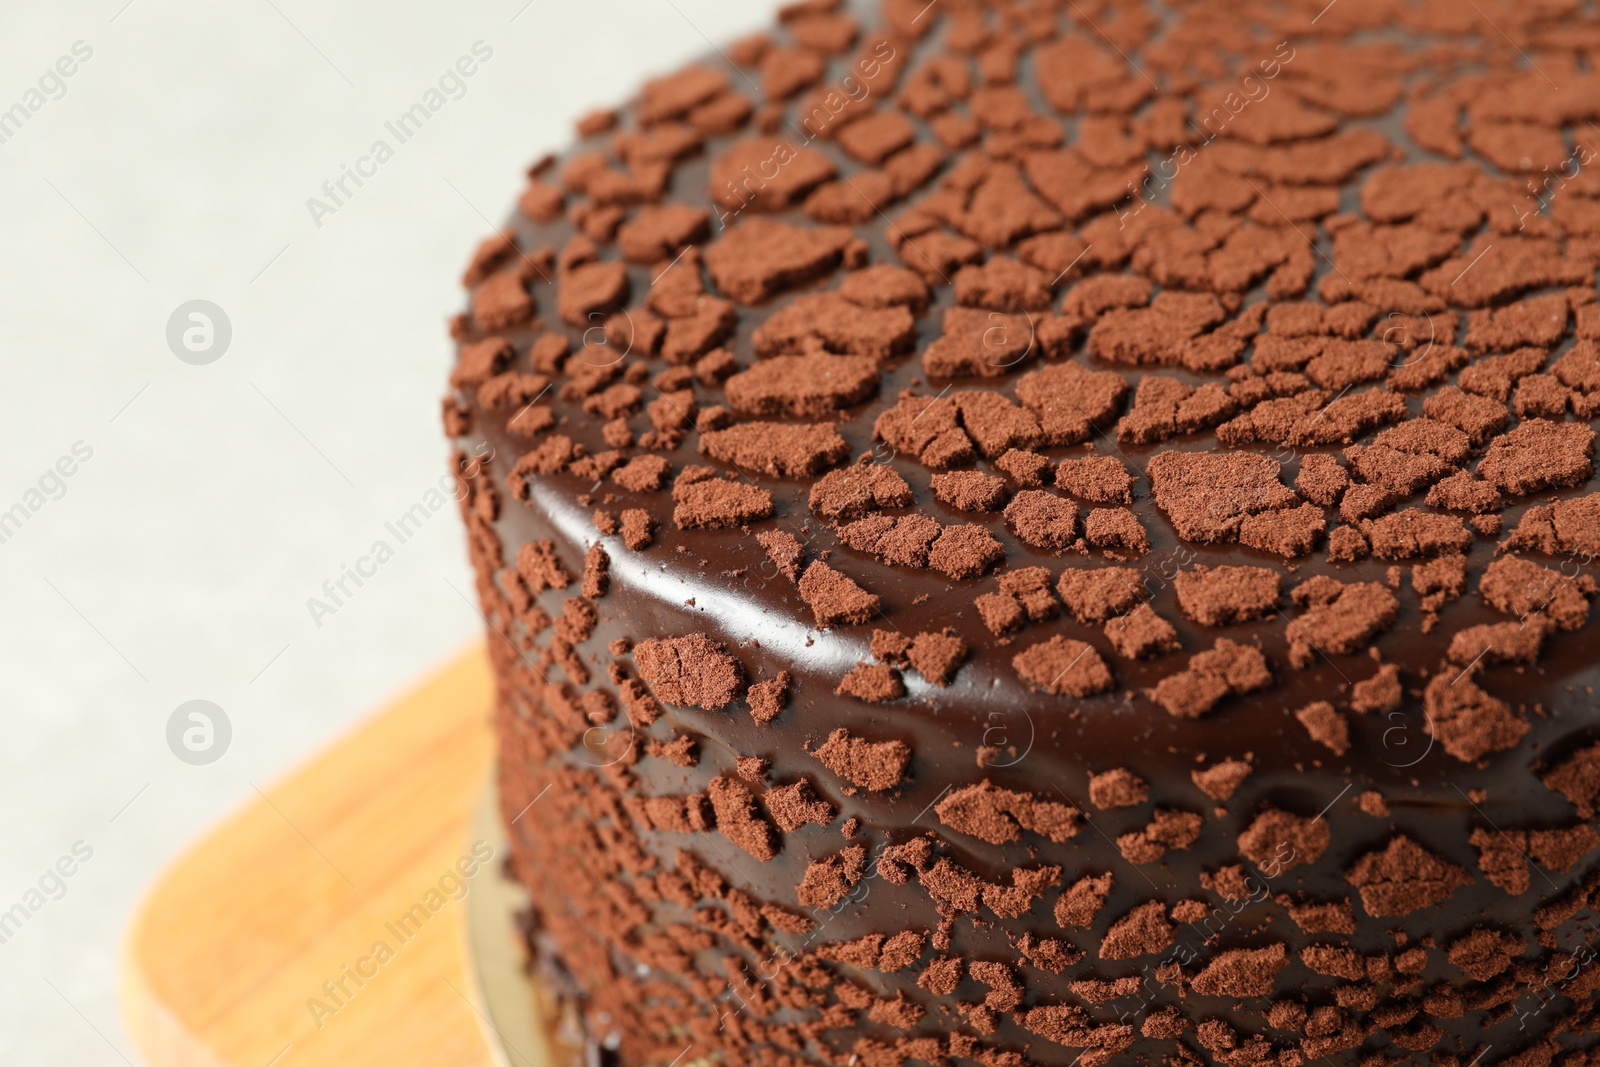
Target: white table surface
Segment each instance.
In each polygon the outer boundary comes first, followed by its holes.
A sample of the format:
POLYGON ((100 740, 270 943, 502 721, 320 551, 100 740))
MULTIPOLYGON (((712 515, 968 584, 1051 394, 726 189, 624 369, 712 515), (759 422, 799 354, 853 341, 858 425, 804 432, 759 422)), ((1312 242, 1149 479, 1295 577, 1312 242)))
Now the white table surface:
POLYGON ((115 1011, 115 963, 127 917, 148 883, 188 841, 473 638, 479 627, 455 508, 439 513, 319 628, 305 603, 426 492, 445 467, 437 406, 450 357, 444 317, 459 306, 458 275, 470 251, 512 204, 529 160, 566 142, 573 118, 595 105, 621 102, 636 83, 765 23, 774 5, 718 0, 457 0, 399 5, 378 1, 8 0, 0 27, 0 111, 20 102, 74 45, 93 51, 0 146, 0 434, 0 513, 12 507, 79 441, 93 452, 0 548, 0 913, 21 901, 77 842, 93 855, 0 946, 0 1064, 91 1066, 139 1062, 115 1011), (480 40, 493 55, 336 213, 314 222, 307 203, 480 40), (181 362, 166 344, 167 319, 178 305, 198 297, 222 307, 233 327, 229 349, 209 366, 181 362), (234 736, 221 760, 192 767, 168 750, 166 722, 181 702, 212 700, 227 714, 234 736))

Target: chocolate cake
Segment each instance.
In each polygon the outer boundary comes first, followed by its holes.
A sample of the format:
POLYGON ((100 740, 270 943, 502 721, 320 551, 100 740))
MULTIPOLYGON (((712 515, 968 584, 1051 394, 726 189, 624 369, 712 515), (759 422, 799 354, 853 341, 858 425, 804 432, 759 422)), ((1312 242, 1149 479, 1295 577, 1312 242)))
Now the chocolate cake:
POLYGON ((1600 177, 1600 14, 1580 0, 1182 0, 889 0, 869 9, 816 0, 783 8, 774 28, 645 85, 628 106, 585 116, 571 152, 534 163, 516 212, 471 258, 445 415, 498 686, 499 791, 544 980, 567 1002, 593 1061, 623 1065, 1274 1064, 1596 1065, 1594 920, 1600 909, 1600 733, 1593 600, 1600 527, 1592 421, 1600 411, 1600 177))

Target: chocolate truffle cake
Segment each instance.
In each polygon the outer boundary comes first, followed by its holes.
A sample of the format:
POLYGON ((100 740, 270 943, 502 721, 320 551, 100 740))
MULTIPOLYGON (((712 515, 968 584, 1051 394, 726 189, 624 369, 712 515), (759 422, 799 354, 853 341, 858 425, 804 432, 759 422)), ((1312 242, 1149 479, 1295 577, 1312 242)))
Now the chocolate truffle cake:
POLYGON ((628 107, 584 117, 571 153, 537 162, 509 224, 471 257, 445 414, 498 687, 499 793, 541 969, 594 1061, 633 1067, 1080 1063, 1575 1065, 1597 1064, 1600 757, 1594 564, 1600 541, 1592 420, 1600 411, 1600 70, 1600 14, 1580 0, 1182 0, 891 0, 859 10, 820 0, 782 9, 775 28, 645 85, 628 107))

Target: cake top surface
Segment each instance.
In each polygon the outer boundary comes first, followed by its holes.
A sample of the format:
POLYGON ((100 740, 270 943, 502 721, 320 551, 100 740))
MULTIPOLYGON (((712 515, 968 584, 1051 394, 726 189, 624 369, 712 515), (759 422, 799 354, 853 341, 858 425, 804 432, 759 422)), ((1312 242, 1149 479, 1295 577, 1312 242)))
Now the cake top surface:
POLYGON ((1591 562, 1600 545, 1590 420, 1600 409, 1600 183, 1590 165, 1600 133, 1594 26, 1573 4, 1182 4, 1160 15, 1140 3, 889 3, 870 32, 850 9, 819 1, 784 8, 781 28, 648 83, 628 108, 587 115, 572 153, 535 163, 516 218, 472 257, 454 385, 499 425, 515 456, 511 488, 581 543, 607 538, 617 572, 707 620, 638 666, 659 697, 708 709, 761 700, 715 658, 757 641, 829 674, 842 700, 913 708, 990 691, 1058 702, 1064 715, 1137 707, 1168 721, 1168 739, 1224 729, 1233 707, 1293 708, 1303 735, 1281 742, 1311 760, 1352 761, 1349 716, 1419 704, 1445 772, 1518 745, 1534 716, 1575 702, 1575 674, 1590 658, 1591 562))

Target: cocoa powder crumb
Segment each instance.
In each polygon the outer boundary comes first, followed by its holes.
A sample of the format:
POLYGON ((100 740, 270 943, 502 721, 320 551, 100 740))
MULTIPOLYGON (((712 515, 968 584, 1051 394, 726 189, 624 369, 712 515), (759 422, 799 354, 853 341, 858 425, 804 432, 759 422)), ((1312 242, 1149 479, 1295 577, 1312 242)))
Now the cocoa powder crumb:
POLYGON ((1114 885, 1114 877, 1110 872, 1099 875, 1089 875, 1081 878, 1063 891, 1054 908, 1054 916, 1058 924, 1064 927, 1091 928, 1114 885))
POLYGON ((1133 502, 1132 489, 1134 480, 1119 460, 1109 456, 1091 456, 1082 458, 1060 460, 1055 469, 1055 480, 1058 487, 1075 497, 1097 504, 1125 504, 1133 502))
POLYGON ((1058 635, 1018 653, 1012 660, 1013 667, 1027 685, 1036 691, 1082 698, 1109 691, 1114 684, 1111 672, 1092 645, 1058 635))
POLYGON ((1404 834, 1395 837, 1384 849, 1365 853, 1346 871, 1346 880, 1359 891, 1363 906, 1369 915, 1376 917, 1402 916, 1442 902, 1458 889, 1471 883, 1473 879, 1465 870, 1438 857, 1404 834))
POLYGON ((1280 943, 1257 949, 1231 949, 1220 952, 1192 979, 1191 987, 1200 995, 1238 998, 1267 996, 1273 992, 1276 976, 1290 963, 1286 947, 1280 943))
POLYGON ((1221 761, 1206 768, 1191 770, 1191 777, 1197 787, 1208 796, 1219 801, 1227 801, 1253 769, 1247 761, 1230 759, 1221 761))
POLYGON ((1174 582, 1180 608, 1190 619, 1208 626, 1221 626, 1251 621, 1275 612, 1280 598, 1281 576, 1276 570, 1247 566, 1221 566, 1213 568, 1195 564, 1179 572, 1174 582))
POLYGON ((793 783, 769 790, 762 797, 767 810, 780 830, 786 833, 794 831, 807 824, 829 825, 837 815, 833 806, 818 796, 808 780, 803 778, 793 783))
POLYGON ((798 581, 800 576, 800 563, 804 555, 803 549, 797 538, 785 531, 765 531, 756 536, 768 557, 779 572, 792 581, 798 581))
POLYGON ((964 640, 951 627, 939 632, 921 631, 912 639, 907 655, 910 665, 930 683, 939 687, 947 687, 953 679, 958 668, 969 652, 964 640))
POLYGON ((1326 747, 1336 756, 1344 754, 1350 747, 1349 726, 1342 714, 1329 701, 1317 701, 1296 711, 1295 716, 1313 739, 1326 747))
POLYGON ((676 706, 697 706, 709 711, 719 710, 738 697, 743 687, 743 671, 738 661, 728 654, 724 647, 701 633, 672 638, 644 640, 635 646, 633 654, 641 676, 661 701, 676 706))
POLYGON ((831 732, 823 744, 814 749, 806 749, 834 773, 855 785, 872 792, 888 790, 900 784, 911 755, 910 747, 898 740, 875 742, 851 735, 845 728, 841 727, 831 732))
POLYGON ((1223 638, 1217 640, 1212 649, 1194 654, 1186 669, 1163 678, 1149 695, 1169 713, 1180 718, 1196 718, 1212 710, 1225 696, 1250 692, 1266 687, 1272 680, 1265 658, 1259 649, 1223 638))
POLYGON ((865 871, 866 849, 860 845, 852 845, 831 856, 810 862, 796 891, 797 900, 802 906, 814 908, 831 908, 845 898, 860 881, 865 871))
POLYGON ((1007 475, 1019 486, 1025 488, 1040 488, 1044 483, 1045 477, 1051 467, 1050 459, 1038 453, 1021 449, 1012 448, 994 460, 993 466, 1007 475))
POLYGON ((1057 590, 1063 602, 1078 621, 1087 625, 1101 624, 1116 615, 1125 614, 1145 600, 1147 594, 1144 583, 1138 571, 1125 567, 1069 567, 1057 581, 1057 590))
POLYGON ((758 807, 753 793, 741 781, 720 775, 708 784, 707 792, 716 815, 717 830, 732 843, 758 860, 767 861, 776 856, 780 843, 779 836, 758 807))
POLYGON ((1020 540, 1031 546, 1049 551, 1059 551, 1071 545, 1077 537, 1078 525, 1078 509, 1069 501, 1042 490, 1022 490, 1005 509, 1005 519, 1020 540))
POLYGON ((835 695, 850 696, 871 703, 880 703, 897 699, 905 695, 906 690, 898 672, 892 666, 882 663, 860 663, 846 674, 835 691, 835 695))
POLYGON ((624 543, 630 550, 638 551, 648 547, 653 543, 656 520, 647 510, 636 509, 624 509, 621 513, 621 527, 624 543))
POLYGON ((914 499, 909 486, 902 477, 891 468, 876 464, 856 464, 829 473, 812 485, 809 502, 809 507, 827 520, 846 522, 860 517, 873 510, 908 507, 914 499))
POLYGON ((1102 809, 1118 808, 1144 803, 1150 797, 1148 784, 1125 768, 1118 768, 1091 776, 1089 783, 1089 795, 1091 803, 1102 809))
POLYGON ((710 478, 687 483, 681 477, 673 488, 674 509, 673 520, 680 529, 715 529, 741 526, 773 516, 774 508, 771 492, 755 485, 718 478, 710 478))
POLYGON ((759 724, 763 725, 773 720, 786 706, 789 686, 792 679, 789 671, 780 671, 776 677, 753 684, 747 689, 746 698, 752 718, 759 724))
POLYGON ((806 569, 798 583, 799 594, 812 611, 818 628, 842 623, 859 625, 870 621, 880 614, 881 603, 880 598, 864 589, 851 578, 820 560, 814 560, 806 569))
POLYGON ((1106 636, 1118 653, 1126 658, 1135 659, 1151 658, 1177 650, 1180 646, 1175 629, 1155 612, 1148 603, 1143 603, 1127 614, 1110 619, 1105 625, 1106 636))

